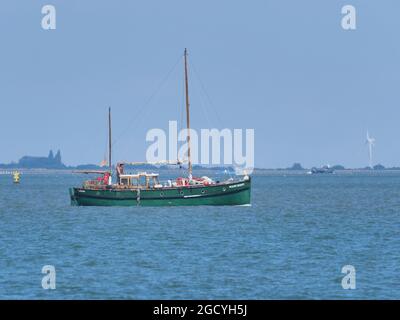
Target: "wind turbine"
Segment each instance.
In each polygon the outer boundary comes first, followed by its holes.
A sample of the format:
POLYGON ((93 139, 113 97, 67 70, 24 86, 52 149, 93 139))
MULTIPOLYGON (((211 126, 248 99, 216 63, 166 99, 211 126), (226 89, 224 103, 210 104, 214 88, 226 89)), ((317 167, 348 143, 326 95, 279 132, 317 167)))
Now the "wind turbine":
POLYGON ((375 146, 375 139, 369 136, 369 132, 367 131, 366 145, 367 144, 368 144, 369 152, 369 167, 372 168, 372 147, 375 146))

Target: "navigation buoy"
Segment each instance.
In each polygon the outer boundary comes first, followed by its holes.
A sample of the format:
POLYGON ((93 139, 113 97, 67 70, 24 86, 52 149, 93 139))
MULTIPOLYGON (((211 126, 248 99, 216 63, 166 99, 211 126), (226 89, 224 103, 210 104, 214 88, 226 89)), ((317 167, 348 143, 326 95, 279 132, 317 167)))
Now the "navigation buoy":
POLYGON ((20 173, 18 171, 14 171, 16 172, 13 172, 13 180, 15 184, 18 184, 20 181, 20 173))

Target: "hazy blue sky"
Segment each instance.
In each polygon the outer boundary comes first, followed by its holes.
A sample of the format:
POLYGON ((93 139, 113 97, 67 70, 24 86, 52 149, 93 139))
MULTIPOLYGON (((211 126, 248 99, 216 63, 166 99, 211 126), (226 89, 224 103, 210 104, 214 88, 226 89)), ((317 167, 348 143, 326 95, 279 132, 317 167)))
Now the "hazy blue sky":
POLYGON ((0 163, 17 160, 24 155, 47 155, 49 149, 61 149, 65 164, 99 163, 106 149, 106 124, 107 106, 112 106, 115 138, 120 137, 115 145, 114 159, 144 160, 146 147, 145 136, 148 129, 157 127, 166 128, 169 120, 180 120, 179 108, 182 104, 182 65, 177 66, 166 83, 147 107, 142 108, 187 46, 191 61, 213 104, 203 103, 201 86, 191 68, 192 115, 194 128, 220 127, 255 129, 255 154, 257 167, 286 167, 297 161, 306 166, 318 166, 327 163, 358 167, 368 165, 368 154, 365 139, 367 128, 376 140, 375 161, 388 165, 400 165, 400 37, 399 0, 362 0, 330 1, 312 0, 254 0, 246 1, 224 0, 92 1, 86 0, 40 1, 2 0, 0 12, 0 105, 1 111, 0 140, 0 163), (344 31, 341 27, 341 7, 348 3, 357 8, 357 31, 344 31), (41 27, 41 7, 46 4, 54 4, 57 10, 57 30, 44 31, 41 27), (218 121, 212 106, 217 109, 218 121))

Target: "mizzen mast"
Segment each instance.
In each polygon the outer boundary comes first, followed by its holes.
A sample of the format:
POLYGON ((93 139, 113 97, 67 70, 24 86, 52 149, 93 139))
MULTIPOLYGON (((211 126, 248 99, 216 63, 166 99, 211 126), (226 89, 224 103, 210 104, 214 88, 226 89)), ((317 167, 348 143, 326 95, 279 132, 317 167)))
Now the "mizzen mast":
POLYGON ((184 53, 184 57, 185 77, 185 87, 186 107, 186 111, 187 133, 188 153, 188 171, 189 179, 193 178, 192 177, 192 172, 191 151, 190 130, 190 109, 189 96, 188 81, 188 77, 187 56, 187 50, 185 47, 184 53))
POLYGON ((108 149, 109 153, 108 158, 109 156, 108 162, 109 166, 110 174, 112 173, 112 144, 111 140, 112 136, 111 125, 111 109, 109 106, 109 111, 108 122, 109 130, 108 134, 109 138, 109 147, 108 149))

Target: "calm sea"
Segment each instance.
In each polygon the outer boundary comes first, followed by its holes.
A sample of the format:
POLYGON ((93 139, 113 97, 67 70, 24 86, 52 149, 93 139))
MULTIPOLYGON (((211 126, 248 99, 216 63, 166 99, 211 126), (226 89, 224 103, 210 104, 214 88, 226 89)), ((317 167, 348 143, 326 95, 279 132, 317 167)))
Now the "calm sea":
POLYGON ((253 178, 252 207, 233 207, 129 208, 73 207, 69 204, 68 187, 80 184, 84 177, 71 174, 27 174, 22 175, 21 185, 13 185, 11 175, 0 175, 0 298, 67 299, 206 299, 324 299, 375 298, 400 299, 400 173, 319 175, 289 174, 260 175, 253 178), (353 265, 356 271, 356 290, 343 290, 341 283, 344 276, 341 272, 344 265, 353 265), (56 270, 56 290, 42 289, 43 265, 53 265, 56 270))

